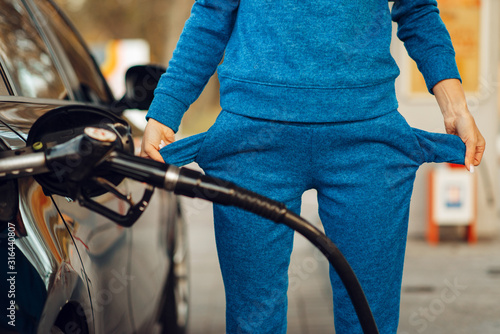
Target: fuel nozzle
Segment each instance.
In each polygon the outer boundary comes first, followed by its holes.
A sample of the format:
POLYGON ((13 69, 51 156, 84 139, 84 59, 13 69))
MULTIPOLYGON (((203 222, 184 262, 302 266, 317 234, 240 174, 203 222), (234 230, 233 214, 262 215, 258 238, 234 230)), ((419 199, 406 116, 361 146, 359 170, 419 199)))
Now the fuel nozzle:
MULTIPOLYGON (((104 128, 92 127, 86 127, 82 134, 66 142, 47 149, 46 154, 47 165, 57 179, 65 184, 69 197, 77 200, 82 205, 110 219, 123 226, 129 227, 137 220, 147 207, 155 188, 148 184, 141 199, 136 203, 132 201, 131 196, 124 194, 111 182, 99 175, 119 172, 106 163, 111 157, 113 153, 119 152, 119 137, 113 132, 104 128), (89 184, 93 189, 100 188, 114 195, 120 200, 124 201, 130 206, 125 214, 121 214, 110 209, 95 201, 89 189, 89 184)), ((133 166, 129 166, 124 169, 134 170, 133 166)))
MULTIPOLYGON (((47 149, 45 153, 47 165, 59 182, 80 182, 88 178, 98 164, 114 149, 117 138, 116 134, 107 129, 92 127, 88 127, 84 129, 84 134, 78 136, 66 142, 47 149)), ((41 147, 37 143, 33 146, 41 147)))

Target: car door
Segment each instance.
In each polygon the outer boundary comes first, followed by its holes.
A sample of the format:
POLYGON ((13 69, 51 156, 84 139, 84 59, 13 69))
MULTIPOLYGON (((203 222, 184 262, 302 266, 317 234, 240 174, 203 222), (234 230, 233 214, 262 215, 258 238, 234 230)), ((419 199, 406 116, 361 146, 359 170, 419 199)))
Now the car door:
MULTIPOLYGON (((71 221, 59 212, 51 196, 46 196, 39 184, 30 177, 16 181, 16 187, 5 198, 18 198, 17 213, 13 219, 4 225, 7 229, 2 231, 8 238, 0 240, 2 247, 10 244, 12 248, 12 270, 0 272, 14 282, 9 288, 14 293, 2 294, 1 301, 15 306, 12 314, 13 320, 2 318, 0 325, 3 329, 14 329, 21 332, 32 332, 37 331, 47 333, 53 329, 62 311, 75 315, 74 320, 83 319, 82 324, 85 328, 92 328, 92 315, 77 317, 77 309, 91 309, 91 303, 87 276, 79 254, 81 248, 73 237, 71 230, 75 228, 71 221), (5 323, 6 320, 15 321, 11 323, 5 323)), ((23 2, 19 0, 1 0, 0 26, 2 33, 0 37, 0 138, 3 150, 24 147, 26 138, 32 122, 40 115, 72 98, 65 78, 60 76, 57 65, 53 60, 49 49, 23 2)))

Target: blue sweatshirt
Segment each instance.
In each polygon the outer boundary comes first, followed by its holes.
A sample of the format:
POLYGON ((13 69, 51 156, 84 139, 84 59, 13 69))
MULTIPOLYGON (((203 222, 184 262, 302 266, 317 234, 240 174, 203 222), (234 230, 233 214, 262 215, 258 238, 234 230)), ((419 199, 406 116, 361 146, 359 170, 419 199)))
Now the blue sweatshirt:
POLYGON ((390 53, 392 30, 392 20, 398 23, 398 37, 404 42, 409 54, 416 62, 425 79, 429 92, 441 79, 459 78, 450 37, 440 18, 436 0, 395 0, 391 13, 388 0, 196 0, 166 72, 162 77, 155 91, 155 97, 147 115, 177 131, 184 113, 197 98, 217 68, 220 83, 221 107, 230 112, 263 119, 298 122, 338 122, 368 119, 398 109, 394 82, 400 71, 390 53))

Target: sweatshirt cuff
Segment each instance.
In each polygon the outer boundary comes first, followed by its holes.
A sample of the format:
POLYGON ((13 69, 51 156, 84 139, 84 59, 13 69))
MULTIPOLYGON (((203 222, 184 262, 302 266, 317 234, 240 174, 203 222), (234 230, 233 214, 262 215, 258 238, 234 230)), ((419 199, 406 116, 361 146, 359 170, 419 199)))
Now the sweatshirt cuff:
POLYGON ((183 116, 188 107, 184 103, 166 94, 155 94, 155 96, 148 111, 146 115, 146 119, 152 118, 165 125, 172 129, 175 132, 177 132, 183 116))
POLYGON ((455 53, 447 53, 445 54, 435 55, 428 58, 419 68, 424 78, 429 92, 433 94, 432 90, 435 85, 439 82, 446 79, 457 79, 462 81, 456 64, 455 57, 455 53))

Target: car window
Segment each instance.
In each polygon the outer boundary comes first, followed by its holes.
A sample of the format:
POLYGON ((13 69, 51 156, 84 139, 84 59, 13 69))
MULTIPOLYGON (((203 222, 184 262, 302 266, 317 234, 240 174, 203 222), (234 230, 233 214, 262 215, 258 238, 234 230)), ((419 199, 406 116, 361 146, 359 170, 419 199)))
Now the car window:
POLYGON ((48 49, 25 8, 19 0, 0 0, 0 54, 1 62, 16 91, 17 95, 36 98, 51 98, 62 99, 67 98, 67 91, 63 82, 52 60, 48 49))
POLYGON ((78 79, 79 83, 80 94, 76 94, 77 99, 82 99, 86 102, 107 103, 111 103, 111 96, 97 67, 94 61, 82 43, 78 35, 76 35, 72 28, 62 16, 50 1, 42 0, 34 0, 43 15, 44 23, 48 24, 58 40, 74 70, 78 79))

